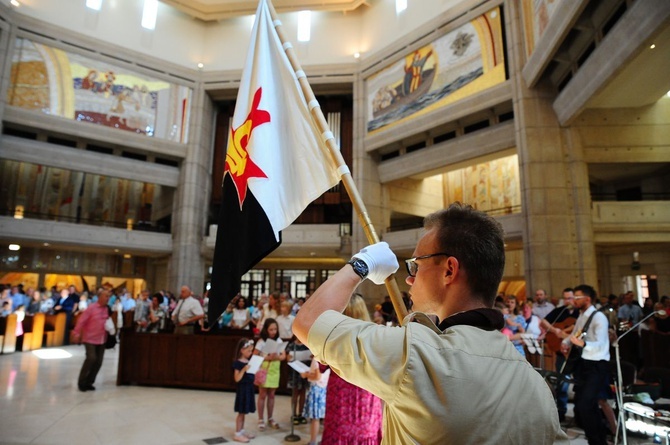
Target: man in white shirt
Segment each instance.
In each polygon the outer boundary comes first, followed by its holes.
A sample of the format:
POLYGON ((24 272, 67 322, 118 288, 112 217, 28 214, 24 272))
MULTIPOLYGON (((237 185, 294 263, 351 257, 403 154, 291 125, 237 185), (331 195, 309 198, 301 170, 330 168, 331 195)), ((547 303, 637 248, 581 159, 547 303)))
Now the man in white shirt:
POLYGON ((575 382, 575 416, 578 424, 582 426, 588 441, 589 445, 606 445, 606 433, 602 426, 600 417, 598 400, 602 398, 601 393, 608 387, 610 380, 608 318, 601 312, 597 311, 593 304, 596 300, 596 293, 593 287, 583 284, 574 288, 575 304, 580 310, 580 315, 570 336, 562 341, 561 350, 566 356, 571 348, 583 348, 574 373, 575 382))
POLYGON ((200 319, 204 318, 204 311, 199 301, 192 296, 191 289, 185 285, 181 287, 180 294, 180 300, 175 309, 172 318, 175 324, 175 334, 194 334, 194 326, 200 319))

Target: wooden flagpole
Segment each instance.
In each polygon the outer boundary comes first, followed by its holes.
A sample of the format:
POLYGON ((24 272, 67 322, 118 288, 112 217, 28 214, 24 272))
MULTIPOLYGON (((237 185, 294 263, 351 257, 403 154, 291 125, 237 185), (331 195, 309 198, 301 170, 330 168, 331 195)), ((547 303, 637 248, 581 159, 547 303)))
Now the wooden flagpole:
MULTIPOLYGON (((336 145, 335 140, 303 70, 290 43, 285 38, 281 24, 271 0, 266 0, 277 34, 300 84, 304 96, 309 106, 312 117, 322 135, 327 135, 325 142, 331 157, 337 166, 344 186, 350 198, 361 223, 369 243, 373 244, 380 241, 370 219, 362 199, 359 194, 349 169, 339 149, 336 145)), ((400 323, 408 313, 403 300, 395 276, 391 275, 384 281, 400 323)))

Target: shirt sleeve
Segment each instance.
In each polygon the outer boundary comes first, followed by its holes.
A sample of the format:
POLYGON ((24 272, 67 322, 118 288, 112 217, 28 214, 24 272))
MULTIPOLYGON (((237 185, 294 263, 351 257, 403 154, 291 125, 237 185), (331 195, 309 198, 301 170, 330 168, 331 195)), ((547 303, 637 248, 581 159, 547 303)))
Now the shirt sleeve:
POLYGON ((329 310, 320 315, 308 333, 308 346, 318 360, 329 365, 331 369, 343 378, 385 400, 392 400, 404 378, 411 348, 407 345, 411 330, 405 327, 388 327, 347 317, 335 311, 329 310))
POLYGON ((82 332, 82 331, 85 327, 87 323, 87 321, 90 317, 93 311, 83 311, 79 317, 78 316, 77 322, 73 331, 77 336, 81 336, 82 332))

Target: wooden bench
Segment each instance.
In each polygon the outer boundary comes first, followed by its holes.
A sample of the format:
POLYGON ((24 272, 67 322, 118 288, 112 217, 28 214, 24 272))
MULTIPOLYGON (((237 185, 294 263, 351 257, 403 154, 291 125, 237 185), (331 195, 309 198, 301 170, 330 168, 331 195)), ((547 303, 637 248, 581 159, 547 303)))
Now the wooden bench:
POLYGON ((58 314, 48 314, 45 316, 44 333, 44 340, 43 344, 48 347, 58 346, 62 346, 64 343, 66 323, 67 317, 65 313, 60 313, 58 314))
POLYGON ((2 343, 0 346, 0 353, 4 354, 11 353, 15 352, 16 348, 16 334, 17 318, 16 314, 11 314, 6 317, 0 317, 0 335, 2 335, 2 343))
POLYGON ((45 314, 41 313, 38 313, 34 315, 27 315, 23 322, 23 327, 24 333, 21 351, 27 351, 39 349, 42 347, 44 334, 45 320, 45 314))

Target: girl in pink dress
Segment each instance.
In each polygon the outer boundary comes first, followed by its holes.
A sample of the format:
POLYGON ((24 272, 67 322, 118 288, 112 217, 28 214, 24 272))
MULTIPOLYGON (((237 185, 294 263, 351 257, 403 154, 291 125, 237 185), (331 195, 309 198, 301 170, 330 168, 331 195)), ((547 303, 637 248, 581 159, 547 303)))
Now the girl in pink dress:
MULTIPOLYGON (((322 436, 321 445, 379 445, 382 437, 382 403, 380 399, 368 392, 343 380, 332 371, 328 382, 326 398, 326 412, 322 436)), ((370 321, 369 313, 362 297, 354 294, 343 314, 350 317, 370 321)))

